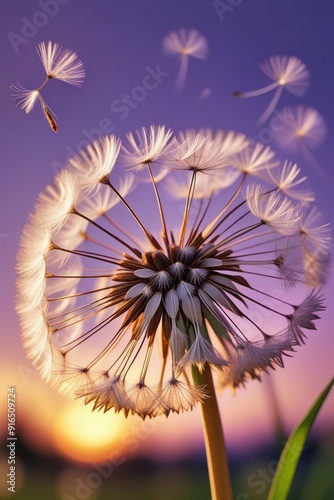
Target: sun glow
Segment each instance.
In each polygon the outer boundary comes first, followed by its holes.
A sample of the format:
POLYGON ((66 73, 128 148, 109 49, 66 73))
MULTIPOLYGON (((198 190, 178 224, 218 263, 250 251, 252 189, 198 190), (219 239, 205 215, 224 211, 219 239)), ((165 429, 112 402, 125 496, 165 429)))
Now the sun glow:
POLYGON ((71 404, 61 412, 55 428, 54 437, 55 443, 60 452, 70 459, 81 462, 91 462, 105 460, 121 450, 121 437, 126 428, 126 422, 123 416, 110 413, 106 414, 91 411, 91 408, 77 404, 71 404))

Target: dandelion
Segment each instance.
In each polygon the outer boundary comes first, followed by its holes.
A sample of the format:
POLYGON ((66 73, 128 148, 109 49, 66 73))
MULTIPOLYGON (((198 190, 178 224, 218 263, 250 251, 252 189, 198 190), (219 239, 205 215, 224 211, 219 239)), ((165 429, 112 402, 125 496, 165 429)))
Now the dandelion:
MULTIPOLYGON (((120 150, 120 141, 112 136, 97 141, 68 164, 40 196, 23 232, 18 257, 18 291, 17 306, 25 348, 41 374, 63 393, 82 400, 97 410, 136 414, 143 418, 182 412, 200 405, 205 426, 212 482, 216 484, 225 452, 211 370, 215 372, 218 385, 237 387, 261 376, 270 369, 284 366, 284 358, 305 342, 306 333, 315 329, 315 321, 324 307, 320 287, 312 285, 317 280, 321 282, 322 266, 313 267, 312 284, 307 270, 310 252, 317 256, 314 241, 320 235, 318 250, 323 258, 329 256, 329 232, 326 224, 316 233, 313 227, 318 220, 317 212, 308 212, 297 196, 292 200, 278 186, 270 190, 251 177, 257 174, 257 167, 241 170, 233 165, 232 158, 247 141, 240 134, 205 131, 187 131, 175 136, 163 127, 152 127, 128 136, 128 144, 120 150), (162 158, 168 158, 169 177, 174 180, 174 190, 184 209, 166 201, 167 192, 162 193, 165 178, 157 184, 152 173, 162 158), (151 183, 140 183, 138 197, 134 195, 134 178, 139 170, 148 169, 151 183), (126 158, 125 180, 117 189, 114 179, 116 163, 124 164, 126 158), (227 184, 218 180, 226 168, 236 170, 227 184), (154 203, 162 227, 151 227, 149 214, 155 212, 154 203), (200 183, 206 178, 208 192, 206 198, 200 183), (299 303, 292 285, 299 290, 303 297, 299 303), (190 175, 187 190, 184 183, 177 180, 190 175), (214 142, 214 153, 205 145, 214 142), (196 202, 195 218, 189 217, 196 202), (209 180, 218 179, 213 189, 209 180), (254 310, 262 320, 254 320, 254 310)), ((273 159, 267 151, 263 158, 270 163, 273 159)))
POLYGON ((85 75, 83 64, 79 59, 76 53, 70 50, 64 49, 57 43, 50 42, 46 45, 43 41, 37 46, 37 51, 43 66, 46 73, 46 77, 44 81, 37 89, 31 90, 26 89, 18 81, 10 87, 13 91, 13 95, 21 107, 27 114, 31 112, 37 102, 41 105, 42 111, 51 128, 55 132, 59 131, 55 115, 46 104, 40 93, 50 79, 58 79, 75 86, 81 86, 85 75))
POLYGON ((328 175, 312 154, 312 150, 318 148, 325 140, 327 133, 327 127, 324 119, 316 109, 303 106, 299 106, 291 108, 285 107, 282 111, 277 114, 280 124, 274 139, 280 147, 288 152, 301 155, 318 173, 324 177, 328 177, 328 175))
POLYGON ((305 64, 298 58, 294 56, 280 56, 276 55, 271 57, 260 64, 262 71, 274 82, 257 90, 243 92, 237 91, 232 94, 236 97, 253 97, 261 95, 276 89, 272 100, 260 118, 258 123, 264 123, 270 116, 273 112, 279 100, 284 88, 296 96, 303 96, 306 92, 309 86, 309 72, 305 64))
POLYGON ((194 29, 189 29, 181 28, 177 31, 173 31, 164 38, 163 43, 163 48, 166 54, 171 55, 178 55, 180 58, 180 67, 175 86, 176 90, 181 90, 183 87, 186 79, 188 68, 188 60, 190 56, 200 59, 206 59, 209 51, 209 46, 207 41, 204 36, 194 29))
MULTIPOLYGON (((202 369, 205 360, 217 370, 230 371, 230 362, 214 347, 209 332, 216 319, 221 329, 215 333, 217 342, 225 344, 227 338, 238 347, 248 340, 243 333, 251 327, 260 338, 258 346, 271 336, 270 347, 276 337, 254 325, 246 310, 248 301, 259 306, 266 292, 251 282, 254 267, 269 266, 274 271, 282 267, 289 247, 321 251, 327 255, 330 240, 328 224, 319 224, 320 214, 314 209, 305 216, 304 205, 291 200, 277 189, 268 192, 260 183, 248 183, 243 196, 240 192, 240 184, 245 184, 245 178, 238 175, 233 179, 240 197, 218 211, 219 218, 213 227, 205 221, 212 206, 204 208, 202 220, 190 225, 188 218, 176 234, 168 231, 165 241, 159 241, 159 234, 152 233, 140 217, 125 199, 133 189, 133 174, 118 190, 111 181, 111 172, 119 152, 119 140, 110 136, 94 143, 69 163, 40 195, 34 212, 23 234, 19 256, 19 297, 19 311, 29 309, 31 284, 28 279, 36 280, 35 270, 42 268, 44 281, 38 303, 50 300, 45 291, 46 282, 67 283, 74 279, 78 290, 68 308, 59 318, 47 319, 50 331, 70 330, 70 324, 82 323, 84 332, 74 342, 61 348, 64 366, 70 365, 72 356, 84 346, 83 338, 89 344, 111 323, 117 324, 118 328, 106 350, 88 363, 90 368, 108 365, 113 349, 123 338, 127 340, 118 360, 106 372, 109 377, 120 376, 127 391, 127 379, 136 381, 134 364, 138 361, 147 338, 146 356, 150 356, 159 335, 165 346, 163 356, 171 355, 171 376, 183 375, 187 367, 194 365, 202 369), (122 206, 138 228, 139 234, 127 232, 112 215, 116 207, 122 206), (96 279, 106 277, 108 282, 103 299, 94 302, 96 279), (50 257, 66 254, 61 269, 50 272, 48 266, 56 261, 50 257), (103 311, 106 319, 94 326, 94 316, 103 311), (86 183, 91 171, 95 191, 86 183), (172 343, 182 356, 170 352, 172 343), (67 272, 75 266, 76 273, 67 272), (182 231, 184 243, 180 245, 182 231), (77 257, 83 262, 78 266, 77 257)), ((175 142, 169 130, 166 136, 153 135, 148 153, 152 164, 175 142), (159 154, 151 158, 153 142, 159 154)), ((150 387, 159 403, 160 412, 164 413, 164 401, 159 399, 167 366, 161 375, 150 387)), ((290 316, 278 309, 296 306, 273 298, 277 303, 271 312, 283 320, 290 316)), ((189 197, 190 181, 187 189, 181 183, 179 198, 191 205, 196 196, 189 197)), ((138 382, 145 382, 150 363, 147 357, 138 382)), ((277 275, 255 272, 270 282, 277 279, 277 275)), ((137 164, 138 147, 133 143, 133 164, 137 164)), ((217 181, 215 191, 221 191, 227 187, 217 181)), ((175 159, 174 179, 180 173, 175 159)), ((225 162, 220 166, 220 173, 224 172, 225 162)), ((205 197, 199 184, 200 198, 205 197)), ((52 332, 49 338, 50 346, 54 337, 52 332)), ((157 200, 157 189, 151 192, 157 200)), ((288 335, 289 327, 281 329, 288 335)), ((195 176, 202 176, 202 172, 195 172, 195 176)), ((159 198, 158 209, 163 209, 159 198)), ((52 301, 63 299, 53 296, 52 301)), ((212 176, 203 176, 212 181, 212 176)), ((140 131, 146 136, 147 130, 140 131)))

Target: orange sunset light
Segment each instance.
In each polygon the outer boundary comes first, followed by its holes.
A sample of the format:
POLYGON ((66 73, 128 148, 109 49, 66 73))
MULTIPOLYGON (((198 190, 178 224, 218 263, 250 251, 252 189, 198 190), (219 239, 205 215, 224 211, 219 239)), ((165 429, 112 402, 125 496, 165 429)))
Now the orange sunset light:
POLYGON ((118 415, 110 412, 106 414, 97 412, 92 412, 90 407, 83 406, 76 403, 72 403, 60 411, 55 427, 53 438, 56 448, 67 458, 80 462, 88 463, 108 459, 113 455, 122 451, 121 437, 126 429, 128 425, 123 415, 118 415))

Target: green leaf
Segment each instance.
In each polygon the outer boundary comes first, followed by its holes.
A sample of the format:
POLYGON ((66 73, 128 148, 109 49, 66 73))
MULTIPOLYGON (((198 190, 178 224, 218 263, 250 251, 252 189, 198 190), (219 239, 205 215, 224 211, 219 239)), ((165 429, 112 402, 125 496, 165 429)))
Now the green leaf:
POLYGON ((318 398, 307 414, 297 427, 292 432, 282 452, 279 462, 268 497, 268 500, 285 500, 288 495, 293 479, 305 442, 316 417, 334 382, 334 378, 333 378, 318 398))

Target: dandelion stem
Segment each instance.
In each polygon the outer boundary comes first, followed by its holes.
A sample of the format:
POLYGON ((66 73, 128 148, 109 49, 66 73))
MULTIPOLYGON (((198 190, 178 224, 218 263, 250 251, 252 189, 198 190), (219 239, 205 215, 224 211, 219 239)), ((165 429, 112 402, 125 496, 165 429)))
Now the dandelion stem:
POLYGON ((183 244, 184 239, 187 226, 190 209, 195 189, 196 181, 196 171, 193 171, 189 187, 188 195, 187 196, 181 228, 179 241, 179 245, 182 246, 183 244))
POLYGON ((113 191, 118 197, 131 214, 138 224, 143 231, 145 235, 153 246, 157 249, 162 250, 161 246, 154 237, 150 233, 146 228, 143 223, 131 207, 126 201, 124 198, 110 182, 108 180, 107 184, 113 191))
POLYGON ((36 91, 40 92, 44 87, 50 78, 48 75, 47 75, 44 81, 36 90, 36 91))
POLYGON ((114 220, 106 213, 102 215, 109 223, 117 229, 138 247, 141 247, 139 246, 143 243, 137 238, 136 238, 120 224, 119 224, 114 220))
POLYGON ((197 235, 200 233, 200 229, 199 229, 205 218, 211 205, 211 204, 213 197, 213 193, 211 193, 209 197, 207 199, 205 208, 203 209, 204 202, 204 198, 200 200, 200 206, 198 207, 198 211, 194 223, 187 241, 187 245, 191 245, 194 240, 196 240, 197 235))
POLYGON ((137 249, 134 248, 123 240, 100 225, 93 220, 86 216, 82 213, 73 208, 73 209, 72 213, 77 215, 88 221, 90 223, 117 241, 122 244, 138 257, 141 257, 141 252, 137 249))
POLYGON ((194 384, 205 387, 208 397, 200 404, 207 459, 211 493, 212 500, 232 500, 232 493, 229 472, 224 436, 219 412, 215 390, 214 388, 210 366, 206 363, 202 374, 197 367, 193 369, 194 384))
POLYGON ((148 162, 147 166, 151 180, 154 190, 156 198, 160 216, 162 227, 162 237, 168 247, 168 236, 165 218, 160 196, 158 191, 154 177, 152 171, 151 166, 148 162))
POLYGON ((185 81, 187 73, 188 67, 188 57, 190 57, 186 54, 181 54, 181 59, 179 71, 175 85, 175 89, 179 91, 183 88, 185 81))
POLYGON ((278 87, 270 103, 264 112, 261 116, 258 121, 259 124, 263 124, 271 115, 275 109, 283 90, 283 86, 279 86, 281 87, 278 87))
POLYGON ((230 199, 219 213, 211 223, 207 227, 202 233, 204 240, 207 240, 218 228, 226 219, 228 217, 234 213, 241 206, 245 203, 245 199, 240 203, 232 210, 221 220, 220 220, 223 215, 228 209, 230 207, 241 191, 243 185, 247 174, 245 172, 238 187, 235 192, 230 199))
POLYGON ((321 177, 326 180, 328 179, 332 180, 334 176, 330 176, 314 157, 311 152, 308 148, 302 141, 303 140, 298 140, 297 143, 298 147, 298 151, 305 159, 316 171, 319 175, 321 177))
POLYGON ((266 93, 272 90, 273 90, 279 86, 279 83, 275 81, 275 82, 272 83, 262 88, 256 90, 243 92, 236 92, 235 95, 236 96, 245 98, 258 96, 266 93))

